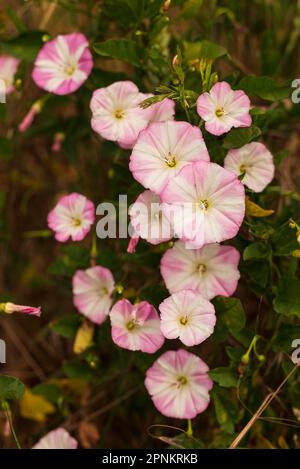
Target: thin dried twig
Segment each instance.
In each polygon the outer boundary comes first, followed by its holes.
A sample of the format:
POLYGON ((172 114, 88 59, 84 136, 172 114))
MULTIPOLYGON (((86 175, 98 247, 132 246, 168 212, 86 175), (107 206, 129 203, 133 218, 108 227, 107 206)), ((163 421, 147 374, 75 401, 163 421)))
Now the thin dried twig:
POLYGON ((286 377, 277 388, 274 392, 268 394, 258 409, 246 425, 230 445, 229 449, 236 449, 239 444, 246 434, 251 428, 256 421, 266 409, 278 394, 283 387, 293 374, 300 365, 300 362, 294 366, 294 367, 286 377))

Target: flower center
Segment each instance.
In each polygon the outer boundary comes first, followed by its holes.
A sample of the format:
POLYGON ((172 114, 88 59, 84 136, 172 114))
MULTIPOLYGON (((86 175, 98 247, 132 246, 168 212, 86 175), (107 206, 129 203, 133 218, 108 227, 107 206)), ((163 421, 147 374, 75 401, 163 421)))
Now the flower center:
POLYGON ((137 325, 137 323, 135 319, 133 319, 129 320, 126 324, 126 327, 128 331, 132 331, 137 325))
POLYGON ((205 264, 200 263, 197 267, 197 270, 199 274, 202 274, 206 272, 207 268, 205 264))
POLYGON ((180 324, 185 326, 188 322, 188 318, 186 314, 185 316, 181 316, 179 320, 180 324))
POLYGON ((120 109, 117 109, 114 111, 114 115, 116 119, 120 119, 124 118, 125 114, 124 110, 120 109))
POLYGON ((246 173, 247 168, 245 164, 241 164, 239 170, 240 170, 240 174, 243 175, 246 173))
POLYGON ((183 386, 187 384, 187 378, 184 376, 179 376, 177 379, 177 385, 178 387, 183 386))
POLYGON ((102 297, 107 295, 108 293, 108 289, 106 287, 102 287, 97 291, 99 292, 99 296, 102 297))
POLYGON ((209 207, 209 203, 207 199, 205 199, 198 201, 197 204, 202 210, 207 210, 209 207))
POLYGON ((69 64, 67 64, 64 69, 65 74, 68 76, 72 76, 76 70, 76 69, 75 65, 69 64))
POLYGON ((175 156, 171 155, 171 153, 169 152, 167 157, 165 157, 165 161, 168 167, 169 166, 171 168, 175 167, 177 163, 176 160, 175 156))
POLYGON ((222 117, 224 114, 224 109, 222 108, 217 108, 215 112, 215 115, 218 117, 222 117))
POLYGON ((72 218, 71 222, 72 226, 77 227, 81 226, 82 222, 82 220, 78 217, 72 217, 72 218))

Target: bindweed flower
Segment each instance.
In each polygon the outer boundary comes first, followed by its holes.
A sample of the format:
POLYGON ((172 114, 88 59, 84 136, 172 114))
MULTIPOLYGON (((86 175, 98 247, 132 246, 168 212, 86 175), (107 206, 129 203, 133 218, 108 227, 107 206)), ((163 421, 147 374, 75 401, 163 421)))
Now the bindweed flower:
POLYGON ((209 161, 209 155, 204 141, 200 129, 186 122, 170 121, 167 122, 150 124, 147 129, 143 130, 140 134, 131 154, 129 167, 135 179, 145 187, 150 189, 158 194, 164 189, 167 183, 177 175, 182 168, 192 162, 203 161, 209 161))
POLYGON ((177 236, 187 242, 190 248, 200 248, 205 244, 219 242, 233 238, 237 233, 242 223, 245 211, 245 194, 243 185, 232 172, 226 170, 215 163, 199 162, 185 166, 167 185, 161 194, 162 206, 164 212, 171 223, 177 236))
POLYGON ((170 240, 173 236, 173 231, 169 222, 163 213, 160 206, 160 198, 150 190, 146 190, 138 196, 134 204, 130 207, 129 212, 131 223, 134 230, 134 234, 129 246, 135 249, 137 242, 137 238, 142 238, 146 240, 151 244, 158 244, 162 242, 170 240))
POLYGON ((0 92, 6 95, 11 94, 14 90, 14 78, 18 68, 20 61, 13 57, 5 55, 0 55, 0 92))
POLYGON ((84 196, 78 193, 71 193, 71 194, 61 197, 55 207, 48 214, 48 227, 55 232, 55 239, 60 242, 65 242, 70 238, 74 241, 81 241, 87 235, 90 230, 95 218, 95 213, 94 204, 84 196))
POLYGON ((86 80, 90 74, 93 66, 93 61, 92 56, 88 48, 88 40, 82 33, 72 33, 71 34, 59 35, 56 38, 45 43, 39 53, 35 61, 33 70, 32 77, 37 86, 49 92, 59 95, 64 95, 69 94, 77 90, 86 80))
POLYGON ((150 95, 141 93, 133 82, 129 81, 119 81, 105 88, 101 88, 94 91, 91 101, 90 106, 92 113, 92 118, 91 123, 93 130, 105 139, 118 142, 123 148, 132 148, 138 136, 140 131, 146 128, 153 113, 152 108, 143 109, 138 105, 150 95))
POLYGON ((22 133, 26 131, 32 124, 36 116, 41 112, 42 108, 42 102, 39 100, 32 105, 30 109, 21 122, 18 127, 18 130, 22 133))
POLYGON ((258 142, 252 142, 237 149, 231 149, 225 158, 224 163, 225 169, 230 170, 238 176, 244 185, 255 192, 262 192, 272 180, 275 172, 275 167, 273 161, 273 156, 263 144, 258 142))
POLYGON ((151 119, 150 117, 150 122, 162 122, 174 120, 175 108, 175 102, 168 98, 166 98, 159 102, 152 104, 150 108, 149 108, 152 112, 151 119))
POLYGON ((158 306, 161 313, 161 330, 164 336, 168 339, 174 339, 179 338, 184 345, 189 346, 193 346, 201 343, 210 336, 213 332, 216 321, 215 309, 212 303, 203 297, 200 293, 190 290, 181 290, 167 298, 158 306))
POLYGON ((112 338, 115 344, 122 348, 134 351, 141 351, 147 353, 154 353, 164 344, 164 338, 160 330, 160 322, 158 313, 152 305, 145 301, 132 305, 128 299, 122 299, 115 304, 111 310, 110 315, 112 330, 112 338))
POLYGON ((190 419, 194 418, 208 407, 210 399, 209 392, 214 384, 208 374, 209 368, 199 357, 185 350, 181 349, 177 351, 168 351, 161 355, 146 372, 145 386, 150 395, 155 406, 162 414, 168 417, 184 419, 190 419))
POLYGON ((0 303, 0 312, 7 313, 5 314, 20 313, 35 316, 40 316, 41 314, 41 307, 36 307, 21 305, 19 305, 9 302, 5 303, 0 303))
POLYGON ((72 283, 73 287, 73 303, 80 313, 81 313, 94 323, 99 324, 103 323, 106 319, 109 313, 112 303, 112 294, 115 286, 113 276, 110 270, 101 266, 95 266, 84 270, 77 270, 73 277, 72 283))
POLYGON ((65 429, 61 428, 57 428, 57 429, 50 432, 43 437, 34 445, 32 449, 77 449, 78 444, 77 440, 72 437, 65 429))
POLYGON ((227 132, 233 127, 247 127, 251 126, 252 120, 249 113, 250 109, 250 101, 248 97, 243 91, 239 90, 234 91, 227 82, 218 82, 211 88, 210 93, 206 92, 199 96, 197 100, 197 111, 201 118, 203 118, 205 122, 205 129, 211 134, 219 136, 227 132))
POLYGON ((224 246, 215 243, 206 245, 199 249, 187 249, 184 242, 178 240, 172 248, 166 251, 161 260, 161 273, 168 290, 172 293, 185 289, 197 291, 205 298, 211 299, 218 295, 227 297, 232 295, 236 289, 240 275, 238 268, 240 257, 238 250, 231 246, 224 246))

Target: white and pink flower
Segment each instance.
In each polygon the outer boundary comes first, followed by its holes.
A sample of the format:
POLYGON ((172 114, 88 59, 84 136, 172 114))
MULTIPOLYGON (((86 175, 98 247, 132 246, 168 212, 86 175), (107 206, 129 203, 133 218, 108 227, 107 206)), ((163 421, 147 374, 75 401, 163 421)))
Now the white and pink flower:
POLYGON ((0 92, 6 95, 10 94, 14 89, 14 80, 20 61, 13 57, 5 55, 0 55, 0 92))
POLYGON ((88 48, 88 40, 82 33, 72 33, 71 34, 59 35, 55 38, 45 43, 39 53, 35 61, 33 70, 32 77, 37 86, 49 92, 59 95, 64 95, 69 94, 77 90, 87 79, 91 72, 93 65, 93 61, 92 56, 88 48))
POLYGON ((137 240, 138 237, 146 240, 151 244, 158 244, 170 240, 173 236, 173 231, 169 222, 163 213, 160 205, 161 203, 159 196, 149 190, 146 190, 138 196, 134 204, 132 204, 129 210, 129 214, 134 233, 130 242, 130 246, 133 246, 133 250, 129 249, 130 252, 133 252, 137 243, 131 240, 137 240))
POLYGON ((197 100, 197 111, 200 116, 205 122, 205 129, 212 134, 218 136, 227 132, 233 127, 247 127, 251 126, 252 120, 249 113, 250 109, 250 101, 247 95, 241 90, 234 91, 227 82, 218 82, 211 88, 210 93, 206 92, 199 96, 197 100))
POLYGON ((191 165, 187 165, 176 175, 169 182, 161 194, 162 206, 164 212, 172 225, 177 236, 187 242, 190 248, 200 248, 205 244, 219 242, 233 238, 237 233, 243 221, 245 209, 245 192, 242 184, 233 173, 214 163, 198 162, 191 165))
POLYGON ((243 184, 255 192, 262 192, 272 180, 274 178, 275 168, 273 161, 273 156, 265 146, 259 142, 251 142, 238 149, 231 149, 225 157, 224 164, 225 169, 229 170, 238 176, 243 184))
POLYGON ((161 330, 164 336, 168 339, 174 339, 179 338, 184 345, 189 346, 198 345, 208 338, 213 332, 216 321, 215 309, 212 303, 206 299, 199 293, 191 290, 182 290, 172 294, 159 305, 159 309, 161 313, 161 330))
POLYGON ((206 245, 199 249, 187 249, 184 242, 178 240, 172 248, 166 251, 161 260, 161 273, 165 283, 170 293, 178 292, 183 289, 193 290, 199 292, 204 298, 211 299, 218 295, 229 297, 235 292, 240 275, 238 268, 240 257, 238 250, 231 246, 225 246, 215 243, 206 245))
POLYGON ((135 179, 147 188, 158 194, 164 189, 168 182, 174 178, 184 166, 188 165, 193 162, 202 161, 209 161, 209 155, 204 141, 200 129, 186 122, 168 121, 167 122, 153 123, 140 133, 131 155, 129 167, 135 179))
POLYGON ((165 98, 160 102, 155 103, 151 105, 150 110, 152 111, 152 115, 150 121, 151 122, 162 122, 174 120, 175 110, 175 102, 169 98, 165 98))
POLYGON ((34 445, 32 449, 77 449, 78 444, 77 440, 72 437, 65 429, 61 428, 57 428, 57 429, 50 432, 43 437, 34 445))
POLYGON ((183 419, 190 419, 194 418, 208 407, 210 400, 209 392, 214 384, 208 374, 209 368, 199 357, 185 350, 181 349, 177 351, 167 351, 158 358, 146 373, 145 386, 150 395, 155 406, 162 414, 168 417, 183 419))
POLYGON ((90 230, 95 218, 95 211, 94 204, 84 196, 78 193, 71 193, 71 194, 61 197, 55 207, 48 214, 48 227, 55 232, 55 239, 61 242, 65 242, 70 238, 74 241, 81 241, 87 235, 90 230))
POLYGON ((160 321, 159 316, 156 310, 152 305, 145 301, 132 305, 128 299, 122 299, 115 304, 111 310, 110 315, 112 330, 112 339, 119 347, 134 351, 139 350, 148 353, 154 353, 164 344, 164 338, 160 330, 160 321))
POLYGON ((90 106, 92 113, 92 118, 91 123, 93 130, 105 139, 118 142, 123 148, 132 148, 138 136, 140 131, 146 128, 153 113, 150 107, 146 109, 142 109, 139 104, 146 99, 149 95, 141 93, 133 82, 129 81, 119 81, 105 88, 101 88, 94 91, 91 101, 90 106))
POLYGON ((94 266, 84 270, 77 270, 73 277, 72 283, 73 287, 73 302, 78 311, 94 323, 99 324, 103 323, 106 319, 109 313, 112 303, 112 295, 115 285, 113 276, 110 270, 101 266, 94 266))

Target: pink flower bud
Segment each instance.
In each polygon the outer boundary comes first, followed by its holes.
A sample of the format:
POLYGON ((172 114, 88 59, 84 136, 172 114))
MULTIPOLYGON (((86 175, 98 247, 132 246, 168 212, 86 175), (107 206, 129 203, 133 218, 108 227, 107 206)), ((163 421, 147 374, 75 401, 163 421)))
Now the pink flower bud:
POLYGON ((30 315, 39 316, 41 315, 41 308, 39 307, 34 307, 22 305, 17 305, 13 303, 9 302, 5 303, 0 304, 0 308, 3 312, 7 314, 11 314, 16 312, 30 315))
POLYGON ((25 132, 31 125, 36 115, 40 113, 42 108, 41 102, 40 101, 36 101, 31 107, 28 113, 26 114, 21 123, 20 123, 18 128, 20 132, 25 132))

